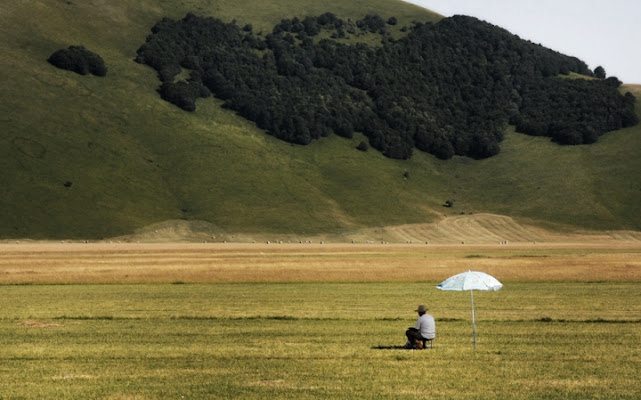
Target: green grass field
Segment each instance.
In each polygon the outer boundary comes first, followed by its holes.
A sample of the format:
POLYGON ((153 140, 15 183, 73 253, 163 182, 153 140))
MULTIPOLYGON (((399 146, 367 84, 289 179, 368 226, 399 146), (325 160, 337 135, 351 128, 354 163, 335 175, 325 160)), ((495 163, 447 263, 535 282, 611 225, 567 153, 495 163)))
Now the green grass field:
POLYGON ((312 247, 294 252, 247 246, 228 254, 218 246, 207 263, 222 275, 233 276, 232 271, 245 272, 230 283, 115 283, 121 278, 100 273, 114 269, 118 259, 133 272, 160 274, 154 266, 181 267, 181 274, 188 278, 204 253, 193 246, 177 246, 162 256, 148 246, 133 254, 119 250, 93 257, 91 247, 79 253, 60 253, 66 245, 13 252, 4 247, 0 274, 5 277, 22 273, 34 280, 49 265, 66 265, 67 271, 47 280, 69 281, 94 272, 96 283, 41 284, 0 284, 0 344, 0 399, 153 399, 250 398, 273 399, 401 399, 420 398, 453 399, 637 399, 641 389, 640 373, 641 308, 639 246, 625 248, 574 246, 532 250, 491 246, 466 249, 376 246, 370 253, 350 253, 341 248, 312 247), (498 292, 474 292, 478 336, 477 349, 473 348, 469 292, 441 292, 434 287, 467 260, 473 270, 499 261, 512 263, 512 269, 497 269, 495 275, 506 285, 498 292), (416 321, 414 310, 419 303, 427 304, 437 323, 437 338, 432 350, 404 350, 392 348, 405 344, 404 331, 416 321), (316 265, 322 274, 324 264, 341 265, 347 278, 357 268, 367 281, 344 282, 340 275, 327 275, 326 281, 300 281, 296 270, 284 273, 278 268, 283 262, 316 265), (404 264, 421 265, 439 278, 391 281, 369 275, 371 264, 376 271, 379 260, 402 272, 404 264), (576 279, 582 263, 600 259, 601 269, 626 268, 630 279, 606 278, 595 269, 576 279), (281 280, 245 282, 265 263, 281 280), (568 265, 553 278, 546 269, 557 269, 559 264, 568 265))
POLYGON ((641 390, 639 379, 641 306, 637 283, 574 283, 514 283, 495 293, 475 293, 478 339, 477 350, 473 350, 469 294, 437 291, 432 281, 419 283, 305 284, 113 285, 23 286, 0 287, 4 301, 0 321, 2 379, 0 386, 1 398, 119 398, 154 399, 183 398, 323 398, 397 399, 417 397, 471 399, 497 398, 524 399, 635 399, 641 390), (430 305, 437 321, 438 337, 432 350, 413 351, 383 348, 404 344, 404 330, 415 322, 413 310, 419 301, 430 305))

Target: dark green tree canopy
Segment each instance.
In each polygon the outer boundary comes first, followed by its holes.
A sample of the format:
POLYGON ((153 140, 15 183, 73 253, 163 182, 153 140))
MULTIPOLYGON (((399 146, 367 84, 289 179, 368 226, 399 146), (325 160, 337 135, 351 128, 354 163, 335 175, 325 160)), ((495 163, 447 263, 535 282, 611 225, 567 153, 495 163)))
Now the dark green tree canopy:
POLYGON ((98 76, 106 76, 107 72, 107 68, 104 61, 99 55, 88 50, 82 46, 71 46, 67 49, 61 49, 55 52, 49 57, 47 61, 58 68, 73 71, 82 75, 92 74, 98 76))
POLYGON ((591 81, 558 77, 570 72, 593 75, 584 62, 523 40, 502 29, 471 17, 455 16, 433 24, 415 23, 403 38, 394 41, 387 30, 397 19, 368 15, 359 21, 342 20, 330 12, 319 16, 282 20, 267 36, 255 35, 250 28, 189 14, 181 21, 164 19, 156 24, 146 42, 140 47, 136 61, 155 68, 162 83, 159 92, 163 98, 188 111, 195 111, 197 98, 212 94, 225 101, 223 106, 235 111, 275 137, 292 143, 305 144, 333 133, 348 138, 358 131, 366 135, 371 146, 391 158, 408 159, 415 148, 445 159, 458 155, 482 159, 497 154, 507 123, 515 124, 518 130, 527 134, 548 136, 560 144, 589 144, 608 131, 638 123, 632 95, 623 96, 617 91, 621 83, 615 78, 591 81), (383 45, 375 47, 350 41, 350 37, 361 34, 380 35, 383 45), (188 81, 173 82, 183 68, 191 71, 188 81), (316 39, 322 31, 331 39, 316 39))
POLYGON ((605 69, 601 66, 599 66, 595 68, 594 72, 594 76, 599 79, 604 79, 606 78, 606 74, 605 69))

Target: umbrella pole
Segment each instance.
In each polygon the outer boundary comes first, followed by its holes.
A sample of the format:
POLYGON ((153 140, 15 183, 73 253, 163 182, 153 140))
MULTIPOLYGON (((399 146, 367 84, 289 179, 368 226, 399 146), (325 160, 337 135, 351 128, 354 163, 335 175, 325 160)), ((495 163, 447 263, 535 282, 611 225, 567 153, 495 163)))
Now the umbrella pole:
POLYGON ((472 289, 470 290, 471 296, 472 313, 473 331, 473 344, 475 350, 476 348, 476 330, 475 319, 474 306, 473 291, 472 289))

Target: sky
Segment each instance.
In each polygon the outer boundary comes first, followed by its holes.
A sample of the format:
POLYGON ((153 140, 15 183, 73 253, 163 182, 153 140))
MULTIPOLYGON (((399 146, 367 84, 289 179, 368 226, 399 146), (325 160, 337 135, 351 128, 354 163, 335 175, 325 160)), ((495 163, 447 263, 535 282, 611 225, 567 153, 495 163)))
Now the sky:
POLYGON ((601 66, 605 69, 607 76, 615 76, 625 83, 632 84, 641 84, 641 49, 638 44, 641 39, 641 0, 403 0, 429 9, 447 17, 458 14, 469 15, 501 27, 522 38, 555 50, 561 53, 579 58, 591 69, 601 66))

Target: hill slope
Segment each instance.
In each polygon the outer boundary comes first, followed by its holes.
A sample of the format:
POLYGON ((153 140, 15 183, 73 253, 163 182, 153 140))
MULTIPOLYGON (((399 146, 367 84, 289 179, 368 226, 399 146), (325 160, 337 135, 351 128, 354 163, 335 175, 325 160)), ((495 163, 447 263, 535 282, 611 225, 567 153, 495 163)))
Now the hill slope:
POLYGON ((353 149, 364 138, 358 134, 352 139, 330 137, 307 146, 290 145, 266 135, 255 125, 220 107, 221 102, 211 98, 199 100, 197 112, 189 114, 160 99, 155 89, 158 85, 155 71, 132 61, 152 26, 163 17, 181 18, 189 11, 254 25, 254 30, 269 29, 281 19, 332 12, 343 18, 360 18, 369 13, 397 17, 401 26, 415 20, 437 20, 438 16, 399 1, 388 0, 339 2, 285 1, 264 2, 191 0, 182 2, 116 1, 9 0, 0 4, 0 41, 2 93, 0 110, 0 237, 63 238, 97 238, 126 234, 144 226, 168 220, 208 220, 213 232, 337 233, 370 227, 433 222, 443 217, 488 211, 558 228, 619 229, 641 230, 640 213, 641 130, 637 127, 610 133, 593 146, 561 147, 546 140, 507 131, 498 156, 480 161, 457 157, 444 161, 426 154, 416 154, 410 161, 389 160, 376 151, 362 152, 353 149), (56 50, 78 44, 101 55, 110 69, 106 77, 84 76, 54 68, 45 61, 56 50), (451 208, 441 206, 447 200, 454 202, 451 208))

